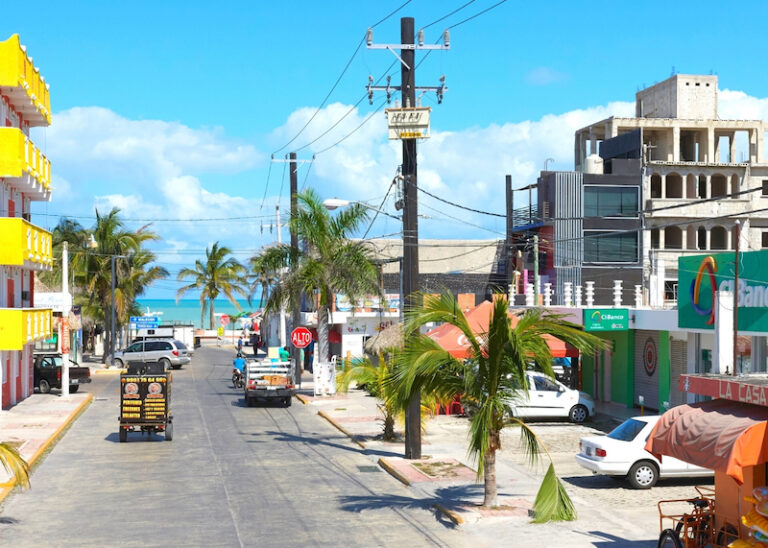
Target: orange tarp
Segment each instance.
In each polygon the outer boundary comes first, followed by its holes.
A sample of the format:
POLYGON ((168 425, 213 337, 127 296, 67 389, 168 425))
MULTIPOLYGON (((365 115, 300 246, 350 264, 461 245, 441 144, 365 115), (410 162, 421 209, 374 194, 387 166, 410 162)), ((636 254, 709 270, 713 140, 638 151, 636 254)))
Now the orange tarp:
MULTIPOLYGON (((427 336, 431 337, 442 347, 455 357, 462 359, 470 357, 471 347, 469 343, 461 330, 449 324, 443 324, 428 332, 427 336)), ((479 334, 487 332, 494 304, 490 301, 484 301, 477 306, 465 313, 468 322, 474 333, 479 334)), ((553 357, 579 357, 578 349, 564 342, 549 335, 543 336, 547 342, 553 357)), ((512 313, 508 313, 513 327, 518 324, 518 316, 512 313)))
POLYGON ((724 472, 741 484, 744 480, 742 468, 768 462, 768 445, 766 438, 766 430, 768 426, 768 407, 721 399, 674 407, 662 415, 653 430, 645 446, 646 450, 657 456, 667 455, 698 466, 724 472))

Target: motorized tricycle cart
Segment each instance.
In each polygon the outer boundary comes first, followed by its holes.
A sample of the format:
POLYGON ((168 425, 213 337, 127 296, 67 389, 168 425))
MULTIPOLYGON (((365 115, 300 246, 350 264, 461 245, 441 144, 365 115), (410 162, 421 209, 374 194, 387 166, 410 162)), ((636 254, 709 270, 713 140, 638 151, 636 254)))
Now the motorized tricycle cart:
POLYGON ((120 394, 119 441, 126 442, 128 432, 138 431, 149 434, 153 432, 164 432, 166 441, 171 441, 173 436, 173 426, 170 405, 172 373, 163 370, 162 365, 149 363, 138 366, 129 366, 128 371, 120 375, 120 394))

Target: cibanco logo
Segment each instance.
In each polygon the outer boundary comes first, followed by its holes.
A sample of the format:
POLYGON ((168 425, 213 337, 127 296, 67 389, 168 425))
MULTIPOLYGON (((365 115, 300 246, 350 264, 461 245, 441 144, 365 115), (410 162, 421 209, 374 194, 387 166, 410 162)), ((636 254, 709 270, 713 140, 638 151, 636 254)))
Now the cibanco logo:
POLYGON ((707 325, 713 325, 715 321, 715 308, 714 306, 717 288, 717 284, 715 278, 715 274, 717 271, 717 264, 715 258, 711 256, 707 256, 702 261, 698 269, 697 274, 690 287, 690 294, 692 306, 697 314, 704 316, 709 316, 706 322, 707 325), (705 271, 707 271, 710 284, 711 298, 711 306, 707 309, 699 305, 702 281, 705 271))

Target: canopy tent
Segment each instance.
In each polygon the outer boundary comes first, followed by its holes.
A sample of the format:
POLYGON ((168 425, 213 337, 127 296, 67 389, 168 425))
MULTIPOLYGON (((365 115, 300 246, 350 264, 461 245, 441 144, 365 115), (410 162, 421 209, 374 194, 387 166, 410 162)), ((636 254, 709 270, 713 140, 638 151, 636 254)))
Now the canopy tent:
MULTIPOLYGON (((455 357, 462 359, 470 357, 471 347, 463 332, 458 328, 449 324, 443 324, 428 332, 427 336, 431 337, 441 346, 455 357)), ((492 301, 484 301, 464 314, 469 324, 475 334, 480 334, 488 331, 493 305, 492 301)), ((544 335, 550 350, 552 357, 579 357, 578 349, 564 342, 549 335, 544 335)), ((516 326, 519 320, 518 316, 513 313, 508 313, 512 327, 516 326)))
POLYGON ((645 448, 657 457, 667 455, 695 465, 727 473, 739 483, 743 483, 743 468, 768 461, 768 444, 766 438, 768 423, 768 407, 721 399, 707 401, 674 407, 662 415, 652 431, 645 448))

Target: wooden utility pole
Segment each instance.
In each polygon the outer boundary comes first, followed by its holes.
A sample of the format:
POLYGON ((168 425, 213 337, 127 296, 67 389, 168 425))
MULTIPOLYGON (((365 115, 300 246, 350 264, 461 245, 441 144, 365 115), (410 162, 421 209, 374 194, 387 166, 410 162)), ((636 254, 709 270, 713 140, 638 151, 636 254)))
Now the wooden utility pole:
MULTIPOLYGON (((293 221, 297 214, 298 205, 297 203, 298 181, 296 153, 292 151, 289 155, 290 187, 290 220, 293 221)), ((294 383, 300 386, 301 382, 302 359, 300 361, 301 350, 290 344, 290 354, 294 364, 294 383)), ((291 312, 291 330, 295 329, 300 325, 301 319, 300 301, 301 295, 295 294, 291 296, 292 307, 291 312)), ((298 257, 298 236, 292 222, 289 222, 290 234, 290 243, 292 250, 292 257, 298 257)))
POLYGON ((735 240, 735 251, 734 274, 733 305, 733 362, 732 375, 737 376, 738 344, 738 287, 739 281, 740 241, 740 221, 736 219, 734 228, 735 240))

